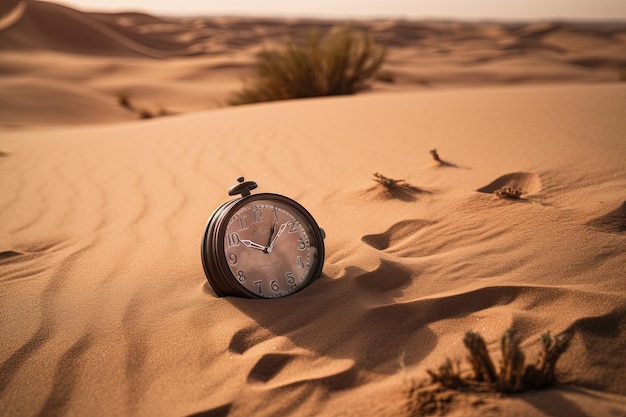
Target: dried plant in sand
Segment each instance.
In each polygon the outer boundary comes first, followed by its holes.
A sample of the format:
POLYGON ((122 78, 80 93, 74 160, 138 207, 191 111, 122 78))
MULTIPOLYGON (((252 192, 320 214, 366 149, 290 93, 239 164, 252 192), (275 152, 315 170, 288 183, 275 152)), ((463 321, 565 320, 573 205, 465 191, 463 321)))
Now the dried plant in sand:
POLYGON ((377 172, 373 174, 374 180, 388 189, 391 190, 398 188, 406 187, 408 185, 403 179, 399 180, 392 179, 385 176, 377 172))
POLYGON ((457 165, 444 160, 440 157, 438 152, 437 149, 433 149, 429 151, 434 161, 438 163, 439 166, 444 167, 457 167, 457 165))
POLYGON ((553 385, 556 381, 555 372, 557 360, 567 350, 571 338, 570 334, 562 334, 554 337, 548 332, 542 335, 542 349, 539 359, 536 364, 525 365, 525 356, 520 347, 520 341, 513 330, 507 330, 501 340, 502 357, 498 373, 487 350, 485 340, 477 332, 467 332, 463 341, 470 354, 468 358, 474 374, 468 378, 461 375, 460 366, 448 360, 436 371, 427 370, 433 383, 438 383, 449 389, 483 391, 495 391, 503 393, 515 393, 533 389, 540 389, 553 385))
POLYGON ((366 88, 369 80, 373 79, 384 61, 385 49, 374 43, 371 37, 364 34, 359 36, 349 28, 344 28, 321 40, 316 30, 310 33, 306 42, 302 44, 289 40, 281 50, 265 51, 259 54, 253 77, 248 85, 239 92, 235 93, 229 104, 235 105, 285 99, 352 94, 366 88))
POLYGON ((402 179, 398 180, 387 177, 377 172, 375 172, 373 180, 380 185, 371 189, 376 191, 381 192, 383 198, 394 198, 406 201, 410 201, 415 200, 415 194, 428 192, 408 183, 402 179))
POLYGON ((433 149, 429 151, 434 160, 440 164, 442 164, 445 162, 441 160, 438 154, 437 149, 433 149))
POLYGON ((514 188, 510 186, 505 186, 495 191, 494 194, 499 197, 505 199, 520 199, 522 194, 522 190, 518 188, 514 188))
POLYGON ((420 386, 414 383, 410 388, 407 396, 408 400, 406 404, 406 415, 413 417, 421 416, 440 415, 444 415, 449 411, 454 400, 454 397, 451 392, 441 385, 437 386, 420 386))

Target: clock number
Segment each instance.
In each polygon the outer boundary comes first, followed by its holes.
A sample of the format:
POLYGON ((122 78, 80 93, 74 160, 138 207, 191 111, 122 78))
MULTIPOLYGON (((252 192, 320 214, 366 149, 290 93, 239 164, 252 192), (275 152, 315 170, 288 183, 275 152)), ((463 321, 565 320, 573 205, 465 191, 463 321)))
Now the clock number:
POLYGON ((295 283, 295 277, 293 272, 288 272, 287 274, 286 272, 287 282, 290 285, 294 285, 295 283))
POLYGON ((303 261, 301 256, 297 256, 297 267, 302 268, 304 267, 303 261))
POLYGON ((262 221, 262 211, 259 209, 254 209, 252 213, 253 224, 254 223, 262 221))
POLYGON ((239 282, 244 283, 246 281, 246 277, 243 271, 238 271, 238 276, 237 278, 239 282))
POLYGON ((256 281, 254 281, 254 284, 257 285, 258 289, 258 293, 261 294, 262 292, 262 281, 260 280, 256 281))
POLYGON ((249 229, 248 219, 247 216, 243 216, 239 218, 239 220, 240 230, 244 230, 249 229))
POLYGON ((227 239, 228 243, 228 247, 238 246, 240 244, 240 240, 239 235, 235 232, 229 235, 228 235, 227 239))
POLYGON ((306 249, 306 245, 303 239, 301 238, 299 238, 297 239, 298 243, 297 249, 301 251, 304 251, 306 249))
POLYGON ((272 280, 270 285, 271 289, 275 292, 278 292, 280 288, 276 280, 272 280))
POLYGON ((237 264, 238 260, 238 258, 236 254, 232 253, 231 252, 228 256, 228 263, 233 266, 234 266, 237 264))
POLYGON ((296 222, 290 221, 288 223, 289 228, 288 232, 290 233, 294 233, 298 231, 298 230, 295 223, 296 222))

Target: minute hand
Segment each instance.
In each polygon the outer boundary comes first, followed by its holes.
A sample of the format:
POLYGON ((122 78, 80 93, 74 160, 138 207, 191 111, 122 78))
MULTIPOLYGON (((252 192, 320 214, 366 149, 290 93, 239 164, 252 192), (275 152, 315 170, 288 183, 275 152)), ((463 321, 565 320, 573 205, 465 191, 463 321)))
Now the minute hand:
POLYGON ((277 240, 284 231, 286 228, 289 222, 285 222, 287 223, 282 224, 279 229, 277 233, 272 240, 270 244, 266 249, 267 254, 268 253, 271 252, 274 245, 277 240))
POLYGON ((264 251, 266 250, 265 246, 258 244, 249 240, 241 239, 240 238, 240 242, 247 247, 248 247, 261 250, 264 251))

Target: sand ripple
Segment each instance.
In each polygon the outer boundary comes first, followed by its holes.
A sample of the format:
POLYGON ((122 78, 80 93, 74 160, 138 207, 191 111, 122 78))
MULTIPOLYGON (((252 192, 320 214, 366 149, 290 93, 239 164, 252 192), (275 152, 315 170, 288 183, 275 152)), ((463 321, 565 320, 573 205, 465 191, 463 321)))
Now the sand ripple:
POLYGON ((614 210, 589 222, 588 225, 598 230, 613 233, 621 233, 626 232, 626 200, 621 206, 614 210))

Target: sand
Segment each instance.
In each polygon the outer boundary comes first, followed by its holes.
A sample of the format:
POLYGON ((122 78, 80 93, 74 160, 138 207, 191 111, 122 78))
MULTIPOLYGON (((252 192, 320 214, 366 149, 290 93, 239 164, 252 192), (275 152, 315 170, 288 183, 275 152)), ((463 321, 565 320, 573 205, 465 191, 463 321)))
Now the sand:
MULTIPOLYGON (((454 75, 440 88, 377 84, 368 94, 199 110, 191 104, 179 114, 145 121, 120 106, 106 93, 141 80, 172 100, 203 93, 168 83, 218 56, 160 58, 123 55, 113 35, 86 49, 65 44, 6 46, 35 35, 18 26, 46 12, 51 26, 64 16, 127 23, 125 34, 164 20, 140 15, 95 15, 32 1, 0 36, 4 119, 0 144, 0 416, 113 415, 166 416, 348 416, 352 415, 405 416, 425 414, 434 403, 448 416, 626 416, 626 200, 626 85, 610 79, 608 69, 585 67, 577 78, 549 82, 453 84, 454 75), (277 300, 218 298, 207 283, 200 260, 200 241, 210 212, 228 199, 227 190, 239 175, 259 183, 258 192, 277 192, 300 201, 326 231, 326 260, 321 278, 302 292, 277 300), (499 359, 500 336, 509 328, 517 330, 529 362, 537 356, 543 332, 573 334, 571 345, 557 364, 560 385, 546 390, 510 395, 454 391, 436 393, 440 403, 428 401, 429 371, 436 369, 448 358, 461 360, 464 373, 470 370, 462 340, 467 330, 482 333, 492 357, 499 359), (389 192, 373 180, 375 171, 420 190, 389 192), (500 199, 493 192, 508 186, 522 191, 520 199, 500 199), (435 147, 445 164, 437 164, 428 152, 435 147), (15 100, 5 101, 5 91, 13 91, 15 100)), ((597 33, 525 26, 535 40, 549 36, 563 48, 582 43, 601 55, 597 33)), ((552 73, 545 54, 529 55, 530 74, 552 73)), ((231 59, 251 54, 248 49, 230 55, 224 70, 233 81, 240 70, 231 59)), ((502 26, 487 24, 481 33, 502 36, 502 26)), ((612 47, 623 48, 624 34, 611 35, 612 47)), ((407 21, 385 25, 408 27, 407 21)))

